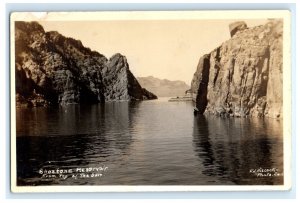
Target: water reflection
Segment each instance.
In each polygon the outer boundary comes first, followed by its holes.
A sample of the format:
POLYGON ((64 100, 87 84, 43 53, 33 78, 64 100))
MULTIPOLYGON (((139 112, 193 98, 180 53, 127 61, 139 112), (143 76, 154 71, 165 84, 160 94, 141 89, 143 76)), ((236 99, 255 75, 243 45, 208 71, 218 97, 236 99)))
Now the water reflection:
POLYGON ((243 185, 244 184, 283 184, 283 177, 257 177, 248 171, 251 169, 262 168, 278 168, 279 171, 283 172, 283 167, 282 154, 283 148, 280 135, 280 128, 281 125, 276 124, 279 128, 275 130, 279 133, 275 134, 273 129, 269 129, 270 122, 274 122, 274 120, 262 119, 258 120, 254 119, 226 119, 215 117, 196 116, 194 120, 193 142, 194 150, 203 166, 202 173, 208 176, 217 177, 222 182, 229 181, 235 184, 243 185), (272 130, 274 134, 269 134, 272 130))
POLYGON ((186 102, 170 102, 166 99, 140 102, 115 102, 90 106, 80 105, 73 105, 57 108, 47 108, 17 109, 17 176, 19 185, 49 185, 53 184, 60 185, 167 185, 213 185, 245 184, 249 185, 258 184, 283 184, 283 177, 272 178, 258 178, 249 173, 249 169, 261 167, 271 168, 276 167, 283 173, 282 125, 280 121, 269 119, 237 119, 232 118, 224 119, 212 116, 199 116, 195 117, 192 113, 194 104, 186 102), (41 180, 37 170, 41 168, 53 168, 95 167, 106 164, 109 168, 109 173, 100 179, 80 179, 76 180, 69 178, 65 180, 54 179, 47 182, 41 180))
POLYGON ((100 165, 98 164, 105 163, 109 160, 113 162, 119 156, 129 154, 131 144, 134 140, 130 132, 133 128, 135 112, 138 107, 139 103, 120 102, 122 103, 111 103, 87 106, 81 105, 71 105, 57 109, 49 108, 17 109, 17 168, 18 184, 23 185, 32 182, 32 185, 45 183, 35 180, 40 178, 38 170, 42 168, 66 168, 82 166, 86 167, 100 165), (27 183, 23 181, 27 178, 27 183))

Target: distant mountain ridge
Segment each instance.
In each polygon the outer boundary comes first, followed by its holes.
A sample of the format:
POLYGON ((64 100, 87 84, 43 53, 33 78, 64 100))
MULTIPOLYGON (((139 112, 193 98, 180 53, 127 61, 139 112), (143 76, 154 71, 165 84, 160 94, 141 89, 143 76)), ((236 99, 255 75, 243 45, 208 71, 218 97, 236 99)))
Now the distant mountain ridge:
POLYGON ((158 96, 159 97, 167 97, 180 96, 184 95, 186 90, 190 89, 190 86, 189 86, 183 81, 178 80, 174 81, 173 81, 166 79, 162 79, 156 78, 152 76, 147 76, 149 77, 137 77, 137 79, 141 85, 158 96))

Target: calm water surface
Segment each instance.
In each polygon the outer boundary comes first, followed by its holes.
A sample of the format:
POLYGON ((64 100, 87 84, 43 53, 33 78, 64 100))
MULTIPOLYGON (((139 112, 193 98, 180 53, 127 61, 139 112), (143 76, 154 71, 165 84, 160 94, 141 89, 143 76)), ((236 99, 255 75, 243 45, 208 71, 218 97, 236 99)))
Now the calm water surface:
POLYGON ((282 122, 274 119, 220 118, 213 116, 193 116, 193 102, 168 102, 166 98, 152 101, 134 102, 118 102, 87 106, 77 105, 70 105, 66 107, 50 108, 17 109, 17 179, 18 185, 87 185, 228 185, 266 185, 283 184, 283 159, 282 122), (272 173, 271 177, 262 177, 250 172, 251 169, 261 169, 267 169, 276 168, 276 176, 272 173), (50 176, 42 175, 41 171, 57 170, 73 170, 69 173, 61 173, 67 176, 62 177, 57 174, 50 176), (89 168, 94 171, 80 173, 80 168, 89 168), (94 170, 102 168, 107 168, 99 172, 94 170))

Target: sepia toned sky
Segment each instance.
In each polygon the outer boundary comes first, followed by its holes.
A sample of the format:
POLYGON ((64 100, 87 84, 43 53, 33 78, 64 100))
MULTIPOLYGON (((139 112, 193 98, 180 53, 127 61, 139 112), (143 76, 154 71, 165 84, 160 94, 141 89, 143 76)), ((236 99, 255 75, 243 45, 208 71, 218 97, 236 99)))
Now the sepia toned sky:
MULTIPOLYGON (((153 76, 161 79, 178 80, 185 81, 189 86, 190 84, 199 59, 202 55, 208 53, 221 44, 230 38, 228 24, 238 20, 125 20, 121 21, 40 21, 40 24, 44 27, 45 31, 57 31, 65 36, 81 40, 84 46, 88 47, 104 55, 109 58, 115 53, 120 53, 126 56, 131 70, 136 77, 153 76)), ((254 20, 244 20, 249 27, 263 24, 268 20, 264 19, 254 20)))

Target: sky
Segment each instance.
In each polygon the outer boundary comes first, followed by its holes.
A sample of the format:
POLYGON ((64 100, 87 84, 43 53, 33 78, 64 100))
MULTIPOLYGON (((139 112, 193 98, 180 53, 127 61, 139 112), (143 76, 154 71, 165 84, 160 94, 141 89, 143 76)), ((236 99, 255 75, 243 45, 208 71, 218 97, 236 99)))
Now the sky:
MULTIPOLYGON (((197 66, 200 57, 214 49, 230 38, 230 34, 228 25, 232 22, 240 20, 238 18, 233 20, 124 20, 120 21, 116 20, 112 21, 40 21, 39 23, 44 27, 45 31, 57 31, 67 37, 71 37, 80 40, 84 46, 88 47, 104 55, 109 58, 116 53, 120 53, 126 56, 130 69, 136 77, 140 77, 153 76, 161 79, 180 80, 186 82, 189 86, 197 66)), ((249 20, 244 20, 250 28, 251 27, 266 23, 267 19, 253 19, 249 20)))

